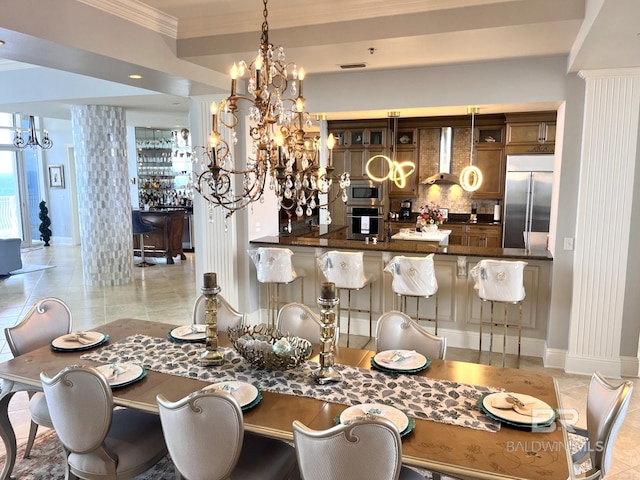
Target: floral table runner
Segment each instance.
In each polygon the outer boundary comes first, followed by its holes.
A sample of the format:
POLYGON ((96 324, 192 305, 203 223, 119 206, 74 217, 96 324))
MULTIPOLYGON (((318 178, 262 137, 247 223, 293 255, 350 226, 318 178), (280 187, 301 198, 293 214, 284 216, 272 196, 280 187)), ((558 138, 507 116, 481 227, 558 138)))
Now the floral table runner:
POLYGON ((324 401, 351 406, 363 403, 385 403, 401 409, 411 417, 494 432, 500 430, 500 425, 482 413, 476 405, 477 400, 482 394, 500 391, 494 388, 471 385, 411 375, 387 373, 343 365, 334 365, 342 375, 343 381, 320 386, 312 379, 312 371, 320 367, 318 363, 308 361, 296 369, 285 371, 272 371, 255 367, 246 361, 233 349, 223 348, 226 362, 222 366, 204 367, 199 364, 199 357, 205 348, 201 343, 176 343, 166 339, 138 334, 82 355, 80 358, 105 363, 132 362, 158 372, 192 378, 213 383, 223 381, 242 381, 259 385, 263 391, 315 398, 324 401))

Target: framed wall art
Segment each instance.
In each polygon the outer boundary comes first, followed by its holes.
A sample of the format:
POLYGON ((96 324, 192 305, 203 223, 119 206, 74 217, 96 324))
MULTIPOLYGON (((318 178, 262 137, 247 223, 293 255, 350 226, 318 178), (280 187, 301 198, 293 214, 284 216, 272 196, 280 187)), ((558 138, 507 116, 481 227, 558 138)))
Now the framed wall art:
POLYGON ((64 173, 63 165, 52 165, 48 167, 49 173, 49 188, 65 188, 64 173))

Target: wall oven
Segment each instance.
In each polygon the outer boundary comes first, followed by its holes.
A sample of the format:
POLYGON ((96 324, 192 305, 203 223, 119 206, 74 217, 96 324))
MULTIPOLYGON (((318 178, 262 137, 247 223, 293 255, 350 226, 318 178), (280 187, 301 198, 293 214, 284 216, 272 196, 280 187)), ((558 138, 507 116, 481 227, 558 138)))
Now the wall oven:
POLYGON ((384 201, 384 184, 379 182, 375 182, 371 180, 361 179, 352 180, 348 192, 348 205, 369 206, 381 206, 384 201))
POLYGON ((384 214, 382 206, 371 206, 369 207, 348 205, 346 214, 347 220, 347 238, 351 240, 361 240, 367 238, 376 238, 383 241, 383 228, 384 214))

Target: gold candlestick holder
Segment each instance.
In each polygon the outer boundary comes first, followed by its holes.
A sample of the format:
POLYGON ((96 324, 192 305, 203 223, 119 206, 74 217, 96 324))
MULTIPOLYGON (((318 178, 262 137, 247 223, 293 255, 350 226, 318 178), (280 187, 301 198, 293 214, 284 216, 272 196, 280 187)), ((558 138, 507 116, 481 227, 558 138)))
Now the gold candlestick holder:
POLYGON ((205 298, 205 311, 206 337, 205 350, 200 356, 200 364, 203 366, 218 366, 224 364, 224 354, 218 347, 217 309, 217 295, 222 290, 217 283, 216 273, 204 273, 204 279, 203 286, 201 290, 205 298))
POLYGON ((331 382, 338 382, 342 380, 342 376, 334 367, 335 329, 335 323, 336 319, 334 309, 339 304, 339 298, 336 298, 336 293, 335 284, 330 282, 324 282, 321 288, 321 294, 317 301, 320 308, 321 331, 320 338, 321 347, 320 360, 320 368, 312 373, 316 382, 321 385, 331 382))

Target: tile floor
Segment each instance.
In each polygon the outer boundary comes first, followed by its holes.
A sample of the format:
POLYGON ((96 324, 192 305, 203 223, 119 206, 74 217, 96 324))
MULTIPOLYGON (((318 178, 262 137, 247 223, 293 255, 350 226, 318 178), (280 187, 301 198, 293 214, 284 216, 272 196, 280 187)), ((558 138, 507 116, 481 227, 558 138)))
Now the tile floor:
MULTIPOLYGON (((127 285, 114 287, 91 287, 83 284, 82 257, 80 247, 62 246, 52 246, 45 248, 35 248, 22 253, 23 265, 54 265, 56 267, 8 277, 0 277, 0 328, 15 325, 37 300, 46 296, 55 296, 65 301, 72 311, 75 330, 92 328, 118 318, 127 317, 163 321, 179 324, 191 323, 191 309, 197 295, 195 283, 195 263, 193 254, 187 254, 187 259, 171 265, 159 258, 155 267, 134 269, 135 282, 127 285)), ((640 402, 637 398, 640 393, 634 392, 628 414, 617 440, 610 474, 607 478, 612 480, 640 479, 640 428, 640 402)), ((523 357, 519 368, 541 370, 553 375, 558 383, 564 407, 578 409, 581 423, 584 427, 584 413, 589 377, 567 374, 560 370, 544 368, 540 359, 523 357)), ((19 441, 25 441, 28 432, 29 416, 26 394, 14 395, 10 408, 10 414, 19 441)), ((447 359, 474 362, 478 360, 477 352, 463 349, 448 348, 447 359)), ((0 340, 0 362, 12 357, 2 334, 0 340)), ((357 347, 371 346, 367 337, 353 338, 351 345, 357 347)), ((640 383, 639 379, 633 379, 637 389, 640 383)), ((510 365, 515 365, 515 359, 509 358, 510 365)))

